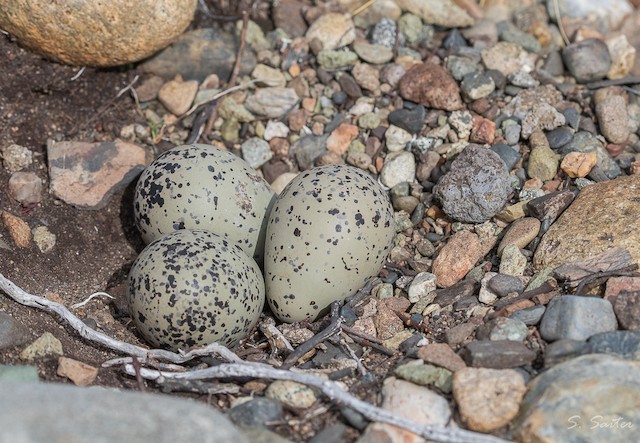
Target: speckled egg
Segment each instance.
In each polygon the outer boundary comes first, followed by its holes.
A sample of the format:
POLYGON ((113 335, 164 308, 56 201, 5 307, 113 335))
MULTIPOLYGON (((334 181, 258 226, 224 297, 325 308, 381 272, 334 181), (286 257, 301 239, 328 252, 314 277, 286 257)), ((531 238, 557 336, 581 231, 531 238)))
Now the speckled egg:
POLYGON ((232 346, 249 333, 256 323, 263 308, 265 297, 264 281, 257 263, 238 246, 209 231, 199 230, 180 230, 166 235, 149 244, 136 259, 129 273, 128 301, 132 318, 139 332, 152 345, 173 350, 183 349, 206 344, 216 341, 227 346, 232 346))
POLYGON ((145 242, 149 243, 164 234, 183 229, 203 229, 212 231, 237 244, 248 254, 262 264, 264 240, 268 210, 275 199, 275 194, 265 180, 243 160, 232 153, 208 145, 194 144, 176 147, 159 156, 141 175, 136 186, 134 200, 134 212, 135 222, 145 242))
POLYGON ((386 259, 395 234, 392 206, 385 192, 366 172, 353 167, 341 165, 328 165, 302 172, 285 187, 272 209, 267 226, 264 269, 267 298, 271 310, 283 321, 290 322, 316 318, 331 303, 354 294, 371 277, 377 275, 386 259))

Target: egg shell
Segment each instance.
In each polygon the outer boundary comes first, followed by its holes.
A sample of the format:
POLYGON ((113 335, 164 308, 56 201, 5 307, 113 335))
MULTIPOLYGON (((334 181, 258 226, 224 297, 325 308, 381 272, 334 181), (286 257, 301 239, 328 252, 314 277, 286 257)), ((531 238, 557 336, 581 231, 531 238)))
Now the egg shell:
POLYGON ((166 235, 148 245, 137 258, 129 273, 128 301, 131 315, 138 330, 145 339, 154 346, 176 350, 207 344, 215 341, 228 346, 233 346, 241 339, 247 336, 256 323, 264 306, 265 294, 264 283, 260 269, 255 261, 244 253, 240 247, 209 231, 197 230, 181 230, 166 235))
POLYGON ((271 309, 281 321, 291 322, 315 318, 333 302, 354 294, 370 278, 377 275, 386 259, 395 235, 392 206, 386 193, 366 172, 353 167, 341 165, 328 165, 302 172, 287 185, 272 208, 267 226, 264 269, 267 300, 271 309))
POLYGON ((145 169, 138 180, 134 197, 134 217, 136 225, 146 243, 150 243, 165 234, 182 229, 203 229, 212 231, 231 241, 239 244, 245 252, 261 263, 262 259, 267 216, 270 207, 275 200, 275 193, 261 176, 242 159, 231 153, 209 145, 195 144, 175 147, 162 154, 145 169))

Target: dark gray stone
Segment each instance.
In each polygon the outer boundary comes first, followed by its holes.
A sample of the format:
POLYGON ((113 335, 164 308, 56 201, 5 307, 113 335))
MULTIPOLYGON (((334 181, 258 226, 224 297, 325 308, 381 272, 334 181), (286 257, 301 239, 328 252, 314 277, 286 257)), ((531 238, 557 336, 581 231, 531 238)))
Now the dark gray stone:
POLYGON ((517 319, 523 322, 525 325, 530 326, 537 325, 540 321, 547 307, 540 305, 534 306, 517 311, 510 315, 510 318, 517 319))
POLYGON ((557 149, 561 147, 566 144, 570 143, 573 137, 573 131, 569 130, 566 126, 561 126, 550 131, 546 133, 546 137, 550 147, 553 149, 557 149))
POLYGON ((16 320, 10 315, 4 312, 0 311, 0 350, 22 345, 26 343, 30 340, 31 336, 29 329, 25 326, 16 320))
POLYGON ((564 74, 564 66, 561 53, 558 51, 551 51, 547 56, 544 63, 543 68, 548 73, 553 76, 560 76, 564 74))
MULTIPOLYGON (((173 44, 155 56, 142 63, 140 69, 145 72, 150 72, 167 79, 172 79, 179 74, 186 80, 194 80, 203 81, 206 76, 215 73, 222 80, 229 79, 236 59, 240 42, 238 37, 233 34, 219 29, 209 28, 203 28, 185 33, 173 44)), ((256 57, 249 48, 245 48, 240 67, 240 75, 249 74, 256 65, 256 57)))
POLYGON ((544 356, 544 364, 546 368, 556 365, 563 362, 588 353, 590 352, 590 347, 586 341, 567 339, 562 339, 546 345, 544 356))
POLYGON ((303 137, 297 141, 291 146, 290 151, 295 157, 300 170, 306 170, 311 168, 315 159, 323 153, 328 152, 326 148, 326 144, 329 134, 325 134, 320 136, 310 135, 303 137))
POLYGON ((508 145, 502 143, 498 143, 500 144, 493 145, 490 149, 494 152, 499 155, 506 165, 508 170, 512 170, 515 166, 521 159, 521 154, 515 149, 508 145))
POLYGON ((322 430, 311 439, 308 443, 333 443, 343 441, 343 437, 347 429, 345 425, 341 423, 337 423, 322 430))
POLYGON ((388 122, 405 130, 412 134, 416 134, 419 133, 424 125, 426 113, 425 107, 422 105, 415 105, 412 107, 406 107, 392 111, 388 116, 388 122))
POLYGON ((48 443, 58 441, 67 443, 106 442, 172 443, 178 440, 193 443, 249 443, 248 439, 220 412, 195 401, 137 392, 124 392, 96 387, 84 388, 67 385, 36 383, 0 383, 0 430, 0 442, 48 443))
POLYGON ((554 297, 549 303, 540 324, 540 334, 546 341, 553 341, 565 338, 577 340, 585 340, 598 333, 617 330, 617 321, 611 303, 607 300, 595 297, 567 295, 554 297))
POLYGON ((562 52, 563 59, 567 68, 579 83, 586 83, 601 79, 605 77, 611 65, 612 61, 607 46, 602 40, 593 38, 573 43, 565 47, 562 52))
MULTIPOLYGON (((526 204, 530 215, 549 225, 554 222, 571 203, 575 199, 575 195, 572 191, 566 190, 568 191, 556 191, 543 196, 532 199, 526 204)), ((541 229, 541 233, 544 233, 548 227, 547 225, 545 230, 541 229)))
POLYGON ((468 46, 466 39, 462 35, 462 34, 458 28, 453 28, 446 36, 443 42, 443 48, 450 50, 456 49, 462 47, 468 46))
POLYGON ((502 298, 510 293, 515 292, 521 293, 524 289, 524 286, 521 279, 515 276, 503 274, 498 273, 488 281, 488 287, 495 293, 502 298))
POLYGON ((228 411, 227 415, 232 422, 239 426, 253 427, 260 426, 265 426, 266 422, 278 421, 282 419, 283 413, 282 405, 279 401, 266 397, 257 397, 232 408, 228 411))
POLYGON ((482 367, 498 369, 511 368, 530 364, 536 358, 536 353, 528 348, 520 342, 507 340, 502 341, 477 341, 467 344, 463 352, 463 357, 469 366, 476 367, 482 367))
POLYGON ((572 129, 577 130, 579 130, 578 129, 580 125, 580 113, 576 110, 573 108, 567 108, 566 110, 562 112, 562 113, 565 118, 566 122, 572 129))
POLYGON ((447 288, 437 289, 436 291, 436 296, 433 302, 444 308, 456 302, 465 297, 473 295, 475 291, 476 285, 475 283, 471 281, 463 280, 447 288))
POLYGON ((496 153, 479 145, 469 144, 453 162, 448 173, 443 176, 433 190, 435 198, 441 202, 443 211, 450 217, 455 220, 467 223, 481 223, 491 218, 503 208, 512 189, 511 178, 505 164, 496 153))
POLYGON ((589 347, 591 353, 603 353, 618 356, 630 360, 640 360, 640 332, 636 331, 612 331, 593 335, 588 341, 589 347))

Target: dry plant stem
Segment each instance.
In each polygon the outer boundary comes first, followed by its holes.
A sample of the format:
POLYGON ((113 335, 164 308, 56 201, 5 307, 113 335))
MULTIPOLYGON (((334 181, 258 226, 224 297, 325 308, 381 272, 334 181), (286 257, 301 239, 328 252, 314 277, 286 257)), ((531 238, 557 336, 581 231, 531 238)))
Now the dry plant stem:
POLYGON ((281 367, 283 369, 289 369, 303 356, 312 349, 328 338, 340 331, 341 325, 343 321, 339 313, 340 306, 339 302, 334 302, 331 306, 331 322, 329 326, 305 342, 300 345, 286 358, 281 367))
POLYGON ((233 68, 231 76, 228 83, 227 87, 233 87, 237 83, 237 79, 239 74, 242 58, 246 44, 246 36, 248 25, 249 15, 246 10, 242 12, 242 28, 240 38, 240 43, 236 59, 233 68))
MULTIPOLYGON (((426 439, 446 443, 504 443, 508 441, 492 436, 464 430, 447 428, 429 425, 421 425, 363 401, 343 390, 338 383, 313 375, 274 368, 265 364, 249 362, 224 364, 204 369, 200 369, 179 373, 162 372, 143 368, 141 372, 142 377, 152 380, 196 380, 246 377, 277 380, 289 380, 317 388, 332 401, 354 409, 371 421, 382 422, 401 427, 426 439)), ((135 369, 130 365, 125 365, 125 372, 130 375, 135 375, 135 369)))
POLYGON ((183 363, 199 356, 216 354, 228 361, 243 361, 226 348, 215 343, 196 349, 184 354, 176 353, 160 349, 149 349, 134 345, 114 339, 105 334, 90 328, 63 305, 45 298, 28 293, 0 274, 0 289, 15 301, 23 305, 37 308, 44 311, 57 314, 85 339, 95 342, 107 348, 127 355, 134 356, 142 363, 152 360, 161 360, 173 363, 183 363))

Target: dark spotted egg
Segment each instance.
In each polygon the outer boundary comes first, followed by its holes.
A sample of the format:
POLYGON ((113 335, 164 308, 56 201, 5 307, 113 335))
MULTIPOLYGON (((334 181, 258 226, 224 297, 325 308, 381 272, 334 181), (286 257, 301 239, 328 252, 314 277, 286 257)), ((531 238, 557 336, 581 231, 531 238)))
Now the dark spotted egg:
POLYGON ((386 259, 395 234, 392 206, 385 192, 366 172, 353 167, 341 165, 327 165, 302 172, 287 185, 272 208, 267 226, 264 268, 267 299, 271 310, 283 321, 290 322, 316 318, 331 303, 354 294, 371 277, 377 275, 386 259))
POLYGON ((149 243, 164 234, 183 229, 203 229, 212 231, 241 246, 246 253, 261 263, 268 210, 275 198, 275 194, 265 180, 243 160, 230 152, 224 151, 209 145, 195 144, 175 147, 158 157, 141 175, 136 186, 134 200, 134 212, 135 222, 145 242, 149 243))
POLYGON ((152 345, 173 350, 183 349, 206 344, 216 341, 227 346, 232 346, 249 333, 256 323, 263 308, 265 297, 264 281, 257 263, 238 246, 209 231, 197 230, 180 230, 166 235, 149 244, 138 257, 130 270, 128 299, 131 315, 139 332, 152 345))

